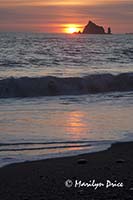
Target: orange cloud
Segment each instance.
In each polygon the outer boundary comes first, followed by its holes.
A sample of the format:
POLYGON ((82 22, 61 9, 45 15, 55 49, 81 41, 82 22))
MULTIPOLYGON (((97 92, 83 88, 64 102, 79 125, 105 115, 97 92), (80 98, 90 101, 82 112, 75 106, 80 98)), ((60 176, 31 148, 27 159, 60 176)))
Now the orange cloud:
POLYGON ((20 6, 57 6, 57 5, 59 6, 64 5, 62 6, 67 5, 68 7, 68 5, 72 6, 71 5, 93 5, 110 4, 115 3, 115 4, 131 2, 131 0, 109 0, 105 2, 105 0, 52 0, 48 1, 40 0, 36 1, 38 0, 22 0, 24 1, 16 0, 1 0, 0 3, 0 7, 7 7, 11 6, 9 7, 20 6))
POLYGON ((35 0, 22 0, 24 1, 16 0, 0 0, 0 30, 8 31, 12 30, 17 31, 32 31, 55 32, 62 32, 66 25, 71 24, 78 24, 78 27, 81 31, 83 27, 90 19, 97 23, 102 25, 106 27, 111 25, 113 32, 133 32, 132 20, 133 18, 133 4, 132 0, 123 1, 121 0, 109 0, 106 2, 102 0, 68 0, 64 1, 58 0, 52 0, 48 1, 40 0, 39 1, 35 0))

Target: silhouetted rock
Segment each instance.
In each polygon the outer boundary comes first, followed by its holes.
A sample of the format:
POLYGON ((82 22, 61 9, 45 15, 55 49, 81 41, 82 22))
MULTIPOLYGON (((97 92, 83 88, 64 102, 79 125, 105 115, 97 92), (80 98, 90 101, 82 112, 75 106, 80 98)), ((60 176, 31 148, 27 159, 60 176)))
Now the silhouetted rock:
POLYGON ((107 34, 112 34, 111 29, 109 26, 107 34))
POLYGON ((81 31, 77 31, 79 32, 75 32, 72 34, 81 34, 81 31))
POLYGON ((105 31, 103 27, 101 26, 96 25, 96 24, 91 21, 89 21, 87 25, 85 27, 83 31, 83 34, 105 34, 105 31))
POLYGON ((123 159, 120 159, 116 160, 116 163, 123 163, 127 162, 123 159))
POLYGON ((79 164, 86 164, 87 162, 87 160, 85 159, 80 159, 76 162, 79 164))

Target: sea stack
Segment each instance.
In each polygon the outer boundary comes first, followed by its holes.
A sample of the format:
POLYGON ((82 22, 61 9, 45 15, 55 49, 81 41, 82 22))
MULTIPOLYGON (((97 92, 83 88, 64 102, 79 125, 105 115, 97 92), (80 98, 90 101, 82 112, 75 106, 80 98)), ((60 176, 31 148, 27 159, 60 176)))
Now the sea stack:
POLYGON ((83 31, 83 34, 106 34, 104 28, 101 26, 97 25, 91 21, 89 21, 87 25, 85 27, 83 31))
POLYGON ((111 29, 109 26, 107 34, 112 34, 111 29))

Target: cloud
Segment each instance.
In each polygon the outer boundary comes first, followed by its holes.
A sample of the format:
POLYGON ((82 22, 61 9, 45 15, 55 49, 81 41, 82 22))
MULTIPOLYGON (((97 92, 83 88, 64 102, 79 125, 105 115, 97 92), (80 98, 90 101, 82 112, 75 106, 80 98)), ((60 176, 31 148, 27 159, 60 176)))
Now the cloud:
POLYGON ((125 3, 125 1, 120 1, 123 3, 119 4, 117 3, 94 5, 87 5, 78 6, 80 5, 66 6, 61 5, 51 6, 28 6, 8 7, 0 8, 0 27, 3 28, 3 27, 7 30, 8 30, 9 24, 11 29, 11 25, 12 25, 12 29, 20 29, 20 27, 25 30, 29 30, 31 25, 32 30, 36 29, 40 30, 40 27, 43 27, 43 31, 45 31, 49 30, 53 31, 57 30, 56 27, 58 28, 64 24, 69 23, 73 23, 80 24, 82 28, 85 25, 89 19, 96 21, 95 22, 105 26, 111 26, 115 32, 126 31, 133 32, 132 27, 133 12, 132 14, 133 7, 133 3, 129 1, 125 3))

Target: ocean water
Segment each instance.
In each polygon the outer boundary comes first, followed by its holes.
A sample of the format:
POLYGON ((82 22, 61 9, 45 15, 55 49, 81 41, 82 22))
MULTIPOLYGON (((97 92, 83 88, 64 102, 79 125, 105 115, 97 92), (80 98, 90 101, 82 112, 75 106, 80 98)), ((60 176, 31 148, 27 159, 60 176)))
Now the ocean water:
POLYGON ((73 77, 78 76, 83 76, 87 74, 102 73, 112 73, 114 74, 122 72, 128 72, 133 70, 132 64, 133 58, 133 35, 79 35, 47 34, 42 34, 16 33, 0 33, 0 78, 13 76, 17 77, 28 76, 32 77, 52 75, 53 76, 64 77, 69 76, 73 77))
POLYGON ((132 134, 133 130, 133 52, 133 35, 74 35, 52 34, 28 33, 0 33, 0 129, 0 166, 16 162, 72 155, 100 150, 108 148, 111 144, 117 141, 128 141, 133 140, 132 134), (84 84, 79 86, 83 88, 83 92, 76 92, 79 82, 79 77, 84 84), (92 93, 88 89, 88 85, 95 79, 95 89, 91 87, 92 93), (54 76, 54 86, 46 87, 49 80, 54 76), (89 80, 86 87, 86 77, 92 76, 91 81, 89 80), (42 90, 52 90, 52 92, 42 92, 42 90), (91 74, 98 74, 98 78, 93 76, 91 74), (59 92, 53 91, 59 88, 59 92), (101 88, 98 88, 99 84, 101 88))

